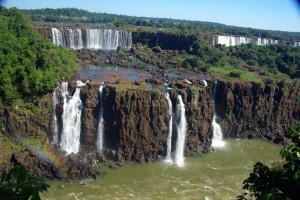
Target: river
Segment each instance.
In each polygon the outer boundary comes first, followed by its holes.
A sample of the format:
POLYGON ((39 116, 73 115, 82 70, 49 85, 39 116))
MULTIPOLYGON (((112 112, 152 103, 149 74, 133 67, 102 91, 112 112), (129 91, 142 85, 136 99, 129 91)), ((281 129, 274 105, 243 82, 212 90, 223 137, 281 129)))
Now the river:
POLYGON ((196 157, 186 157, 184 167, 178 167, 174 164, 171 164, 164 161, 142 164, 129 163, 117 169, 109 169, 105 163, 100 169, 103 175, 100 179, 95 181, 91 179, 79 180, 67 182, 63 181, 49 181, 50 187, 49 191, 42 193, 42 199, 49 199, 80 200, 84 199, 88 200, 93 199, 201 199, 205 200, 232 199, 241 193, 242 183, 249 175, 253 168, 254 164, 258 161, 265 163, 280 159, 279 152, 281 147, 259 140, 229 140, 224 148, 216 150, 208 154, 201 155, 196 157))

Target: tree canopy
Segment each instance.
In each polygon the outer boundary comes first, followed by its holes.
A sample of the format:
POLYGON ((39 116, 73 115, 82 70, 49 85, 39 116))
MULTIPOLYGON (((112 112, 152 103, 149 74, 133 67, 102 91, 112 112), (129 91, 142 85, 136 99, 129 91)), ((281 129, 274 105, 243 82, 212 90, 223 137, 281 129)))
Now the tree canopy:
MULTIPOLYGON (((259 162, 255 164, 253 171, 247 179, 243 183, 243 190, 249 190, 251 196, 253 196, 257 199, 269 199, 271 200, 276 199, 281 200, 294 199, 298 199, 300 196, 300 131, 289 127, 288 133, 293 143, 287 147, 282 149, 280 152, 281 157, 284 159, 283 162, 277 163, 270 167, 259 162)), ((246 196, 240 196, 239 199, 246 199, 246 196)))
POLYGON ((0 39, 1 43, 0 48, 0 103, 12 105, 17 99, 31 99, 35 96, 39 96, 47 93, 53 90, 59 81, 72 75, 78 67, 75 56, 67 50, 61 47, 55 46, 50 40, 43 38, 34 30, 33 26, 28 18, 15 8, 10 9, 0 8, 0 39))

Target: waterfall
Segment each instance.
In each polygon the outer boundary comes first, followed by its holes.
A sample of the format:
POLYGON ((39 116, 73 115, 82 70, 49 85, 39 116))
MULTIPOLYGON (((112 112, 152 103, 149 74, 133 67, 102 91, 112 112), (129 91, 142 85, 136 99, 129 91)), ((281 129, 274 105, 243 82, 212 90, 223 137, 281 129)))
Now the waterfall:
POLYGON ((213 38, 213 42, 212 42, 214 46, 218 44, 228 46, 234 46, 243 44, 247 44, 251 43, 264 46, 274 44, 278 44, 279 42, 278 40, 262 38, 255 38, 257 39, 252 38, 248 38, 240 36, 227 36, 215 35, 213 38))
POLYGON ((187 128, 187 123, 185 115, 185 106, 182 99, 181 95, 178 95, 177 99, 176 112, 176 118, 177 136, 176 146, 175 157, 175 163, 180 167, 184 165, 184 150, 185 140, 187 128))
POLYGON ((238 45, 251 43, 251 39, 249 38, 242 37, 236 36, 223 36, 218 35, 214 36, 214 38, 213 45, 222 44, 220 45, 230 46, 234 46, 238 45))
POLYGON ((79 150, 80 143, 81 121, 81 114, 83 107, 80 97, 80 88, 76 88, 76 90, 73 96, 69 97, 67 92, 62 92, 64 101, 62 120, 63 120, 63 124, 61 136, 61 141, 60 145, 68 154, 73 153, 77 153, 79 150))
POLYGON ((214 86, 213 93, 213 102, 215 102, 216 98, 215 100, 216 96, 216 92, 217 82, 216 80, 214 83, 214 84, 213 88, 214 86))
POLYGON ((118 45, 124 47, 128 49, 131 48, 132 40, 131 32, 124 31, 120 30, 102 29, 87 29, 87 45, 86 43, 87 48, 96 49, 106 49, 108 50, 117 49, 118 45))
POLYGON ((214 115, 212 125, 213 129, 212 146, 212 147, 217 148, 221 148, 225 146, 225 142, 223 140, 223 136, 220 125, 216 122, 216 115, 214 115))
POLYGON ((77 49, 86 48, 93 49, 97 49, 116 50, 118 46, 125 47, 126 49, 130 49, 132 44, 132 33, 129 31, 120 30, 104 29, 83 29, 85 30, 71 28, 67 29, 59 28, 61 29, 55 28, 51 28, 52 34, 52 40, 54 44, 67 48, 77 49), (83 37, 82 31, 86 32, 86 37, 83 37))
POLYGON ((53 28, 51 29, 52 33, 52 40, 54 44, 60 46, 64 46, 63 41, 63 36, 61 32, 61 31, 56 28, 53 28))
POLYGON ((257 43, 256 44, 260 46, 262 43, 261 38, 257 38, 257 43))
MULTIPOLYGON (((213 131, 212 143, 212 147, 217 148, 221 148, 225 146, 225 143, 223 139, 223 136, 220 125, 216 122, 216 114, 215 112, 213 119, 212 125, 213 131)), ((215 104, 216 105, 216 95, 217 81, 214 82, 213 96, 213 100, 215 104)), ((216 107, 215 105, 215 109, 216 107)))
POLYGON ((53 114, 52 119, 53 137, 53 142, 57 144, 59 141, 59 131, 58 122, 57 118, 56 107, 60 100, 61 98, 65 102, 68 97, 68 82, 62 82, 61 85, 54 89, 52 100, 53 102, 53 114))
POLYGON ((99 102, 99 115, 98 124, 97 135, 96 146, 97 152, 101 152, 103 148, 103 140, 104 126, 103 109, 103 90, 105 86, 103 85, 101 85, 99 89, 99 97, 100 95, 99 102))
POLYGON ((53 141, 56 145, 58 142, 58 124, 57 120, 56 107, 58 103, 58 95, 59 87, 55 88, 55 89, 53 93, 52 102, 53 109, 52 113, 53 112, 52 120, 53 136, 53 141))
POLYGON ((165 93, 166 98, 168 103, 168 109, 169 125, 169 130, 167 142, 167 152, 166 161, 172 163, 171 153, 172 145, 172 126, 173 122, 172 115, 173 111, 172 113, 173 108, 172 107, 172 103, 170 98, 169 93, 165 93))

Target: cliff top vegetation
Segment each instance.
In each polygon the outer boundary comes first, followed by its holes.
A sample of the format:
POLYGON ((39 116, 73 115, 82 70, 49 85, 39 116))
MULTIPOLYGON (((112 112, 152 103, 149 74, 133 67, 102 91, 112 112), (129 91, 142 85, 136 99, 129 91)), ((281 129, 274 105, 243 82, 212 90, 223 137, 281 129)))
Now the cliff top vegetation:
POLYGON ((1 69, 0 74, 0 103, 6 105, 13 105, 16 101, 21 99, 30 102, 42 95, 49 93, 56 87, 58 82, 65 78, 71 76, 78 67, 76 63, 76 57, 66 49, 54 45, 51 41, 40 36, 37 31, 35 31, 32 24, 28 18, 15 8, 7 9, 0 7, 0 38, 1 42, 0 49, 0 65, 1 69))
POLYGON ((221 35, 237 35, 247 37, 254 37, 269 38, 287 41, 300 41, 300 32, 295 32, 273 31, 248 28, 244 28, 233 26, 228 26, 223 24, 217 23, 197 21, 181 20, 176 19, 158 18, 136 17, 112 14, 90 12, 85 10, 73 8, 69 8, 53 9, 47 8, 45 9, 21 10, 26 14, 35 22, 62 23, 72 23, 105 24, 111 27, 148 27, 147 31, 152 30, 156 32, 159 29, 164 29, 169 32, 181 34, 198 34, 221 35))

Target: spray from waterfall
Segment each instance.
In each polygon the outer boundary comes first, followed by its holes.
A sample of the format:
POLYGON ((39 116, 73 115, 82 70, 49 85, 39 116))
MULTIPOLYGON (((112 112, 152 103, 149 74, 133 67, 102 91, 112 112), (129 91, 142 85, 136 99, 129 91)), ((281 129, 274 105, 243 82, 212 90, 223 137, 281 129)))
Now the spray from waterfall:
POLYGON ((172 163, 171 153, 172 145, 172 130, 173 132, 172 126, 173 122, 172 115, 173 111, 172 113, 173 108, 172 107, 172 103, 168 92, 166 93, 165 94, 168 104, 168 109, 169 125, 169 130, 167 142, 167 151, 166 162, 172 163))
POLYGON ((99 117, 98 124, 97 135, 96 146, 97 152, 101 152, 103 148, 103 140, 104 126, 103 109, 103 90, 105 86, 103 85, 102 84, 99 88, 99 97, 100 95, 99 102, 99 117))
MULTIPOLYGON (((72 153, 77 153, 79 150, 80 143, 81 121, 81 114, 83 107, 82 102, 80 98, 80 88, 76 88, 76 90, 73 96, 69 96, 67 91, 63 91, 62 94, 64 102, 62 118, 63 122, 63 126, 62 129, 60 146, 69 154, 72 153)), ((63 87, 68 84, 63 83, 63 87)))
POLYGON ((183 102, 181 94, 180 96, 179 94, 177 98, 176 113, 176 118, 177 136, 176 146, 175 157, 175 163, 180 167, 184 166, 184 150, 185 140, 187 128, 187 123, 185 115, 185 106, 183 102))
MULTIPOLYGON (((224 140, 223 141, 223 136, 220 125, 216 122, 216 114, 215 112, 213 119, 212 125, 213 131, 212 143, 212 147, 217 148, 221 148, 225 147, 226 144, 224 140)), ((216 95, 217 81, 214 82, 213 96, 213 100, 216 106, 216 95)))

